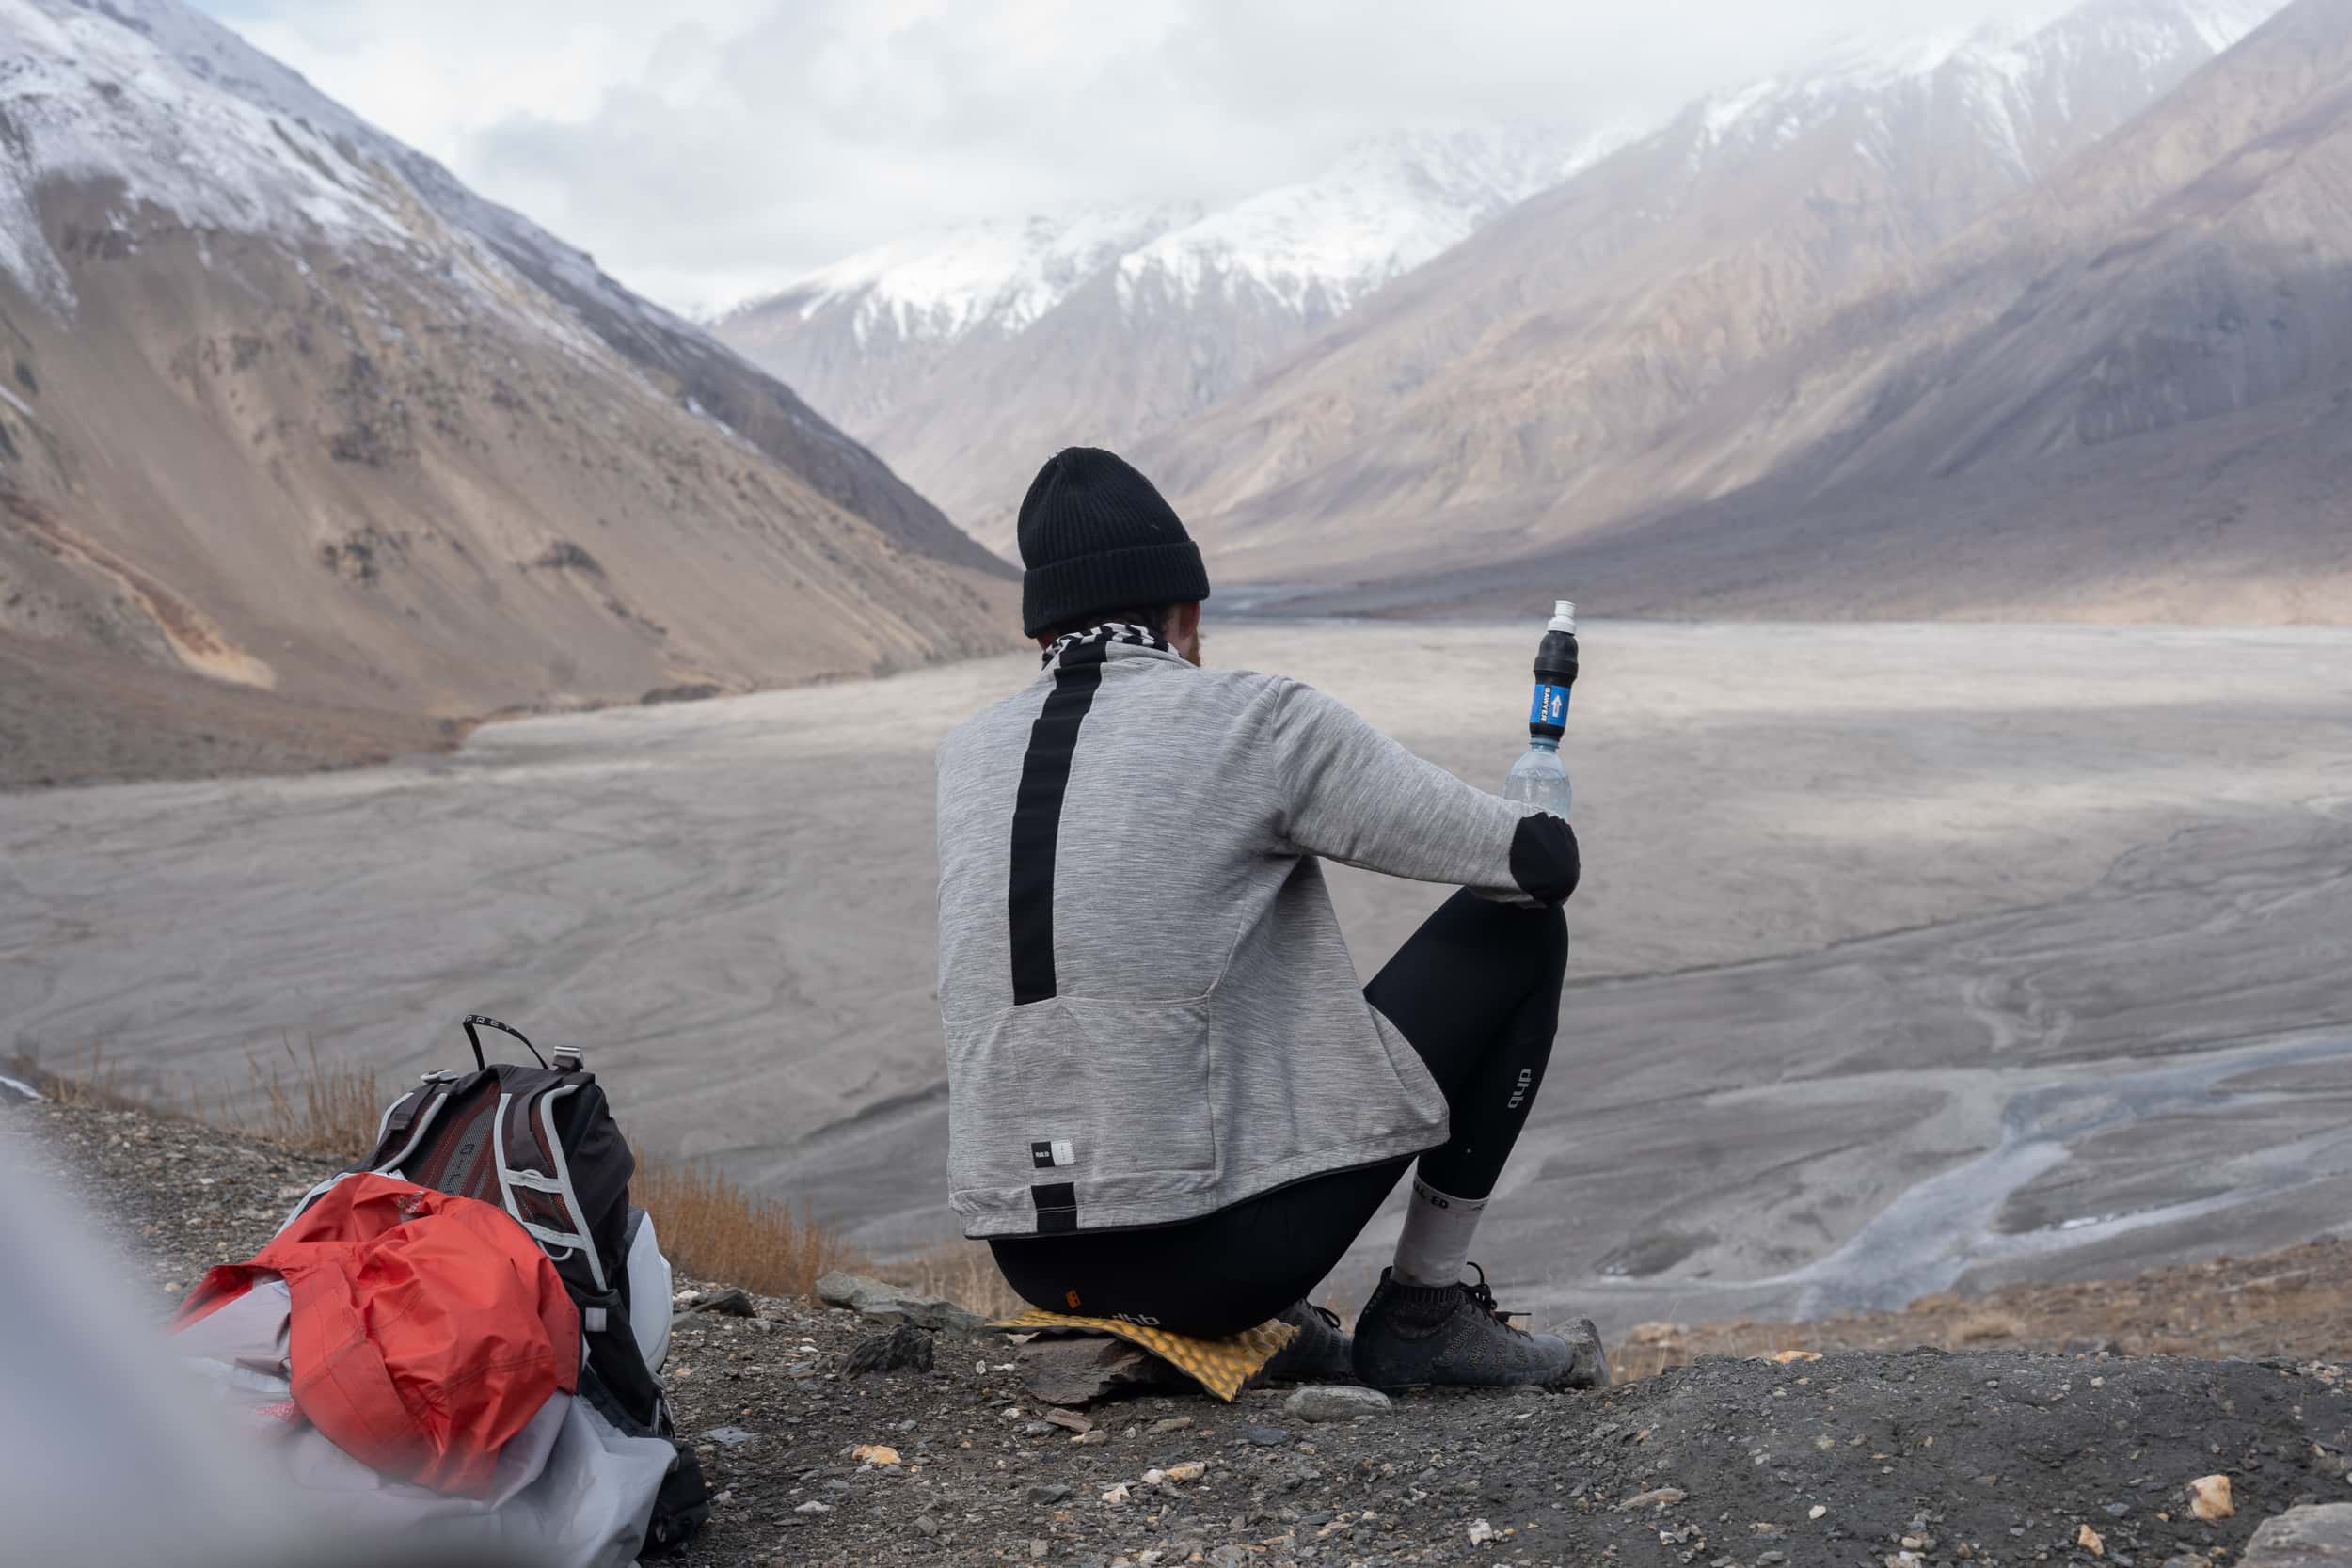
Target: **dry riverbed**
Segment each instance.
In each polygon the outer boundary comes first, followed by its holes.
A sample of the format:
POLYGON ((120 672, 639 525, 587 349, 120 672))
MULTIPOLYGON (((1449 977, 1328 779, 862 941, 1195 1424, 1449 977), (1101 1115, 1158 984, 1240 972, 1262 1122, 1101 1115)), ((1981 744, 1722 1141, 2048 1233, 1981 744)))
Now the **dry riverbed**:
MULTIPOLYGON (((2340 1224, 2352 1194, 2352 1001, 2340 984, 2352 926, 2352 633, 2091 627, 1594 625, 1569 739, 1586 865, 1559 1049, 1530 1130, 1481 1238, 1481 1259, 1515 1300, 1632 1323, 1805 1317, 2021 1280, 2087 1278, 2297 1242, 2340 1224)), ((636 1137, 798 1198, 883 1258, 941 1240, 944 1108, 932 975, 931 746, 951 722, 1032 676, 1017 657, 849 686, 488 726, 453 755, 342 773, 0 796, 0 1047, 68 1070, 97 1050, 129 1091, 217 1102, 286 1046, 377 1064, 389 1081, 457 1059, 456 1016, 480 1008, 586 1050, 636 1137)), ((1463 777, 1492 784, 1518 750, 1531 628, 1318 625, 1212 627, 1210 657, 1313 679, 1463 777)), ((1334 879, 1359 967, 1369 973, 1440 895, 1350 873, 1334 879)), ((1329 1289, 1359 1301, 1388 1239, 1377 1225, 1329 1289)))

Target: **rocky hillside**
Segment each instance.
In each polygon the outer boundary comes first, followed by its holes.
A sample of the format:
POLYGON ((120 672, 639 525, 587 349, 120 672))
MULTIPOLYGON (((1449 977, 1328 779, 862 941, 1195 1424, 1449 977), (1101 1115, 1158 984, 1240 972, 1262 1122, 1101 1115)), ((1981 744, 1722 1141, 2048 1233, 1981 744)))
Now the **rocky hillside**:
POLYGON ((1203 410, 1350 310, 1380 286, 1443 251, 1510 206, 1594 159, 1612 139, 1549 127, 1493 127, 1393 133, 1353 148, 1321 174, 1208 212, 1196 205, 1093 210, 909 238, 839 262, 714 323, 715 333, 796 386, 854 435, 869 441, 986 543, 1009 550, 1011 514, 1041 457, 1073 441, 1120 446, 1203 410))
POLYGON ((490 203, 176 0, 0 0, 0 131, 10 150, 0 176, 0 635, 39 684, 52 662, 108 658, 127 702, 184 672, 315 707, 445 717, 694 686, 731 688, 854 673, 997 646, 1009 594, 1004 570, 880 462, 763 372, 598 274, 591 260, 490 203))
MULTIPOLYGON (((1831 313, 1853 293, 1913 279, 1970 227, 2052 179, 2232 44, 2272 8, 2181 0, 2088 0, 2039 29, 1981 29, 1866 51, 1695 104, 1672 123, 1515 211, 1410 277, 1247 390, 1137 453, 1214 541, 1227 571, 1269 581, 1358 579, 1422 572, 1439 561, 1512 556, 1657 512, 1663 497, 1708 499, 1734 482, 1688 450, 1709 440, 1751 474, 1776 471, 1805 450, 1757 423, 1800 398, 1772 367, 1797 344, 1852 340, 1854 318, 1831 313)), ((1875 324, 1881 340, 1909 343, 1915 324, 1892 316, 1875 324)))
MULTIPOLYGON (((1700 1361, 1581 1395, 1380 1394, 1345 1387, 1252 1390, 1230 1406, 1179 1388, 1133 1387, 1073 1408, 1041 1399, 1027 1352, 947 1308, 876 1292, 858 1312, 682 1283, 667 1375, 680 1430, 693 1438, 717 1496, 711 1527, 675 1560, 684 1564, 1001 1562, 1074 1568, 1400 1567, 1410 1563, 1867 1564, 1902 1568, 2044 1563, 2298 1568, 2343 1558, 2290 1554, 2296 1538, 2352 1550, 2352 1387, 2335 1361, 2117 1355, 2090 1345, 2065 1351, 1796 1350, 1700 1361)), ((0 1091, 0 1139, 93 1207, 149 1286, 159 1317, 213 1262, 247 1257, 317 1172, 316 1161, 135 1112, 8 1102, 0 1091)))

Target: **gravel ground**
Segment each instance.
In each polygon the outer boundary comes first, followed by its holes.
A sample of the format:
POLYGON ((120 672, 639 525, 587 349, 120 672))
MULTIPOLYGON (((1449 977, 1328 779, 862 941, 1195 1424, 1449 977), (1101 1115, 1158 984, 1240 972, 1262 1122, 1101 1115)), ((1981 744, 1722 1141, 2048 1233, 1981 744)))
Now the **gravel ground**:
MULTIPOLYGON (((2232 1561, 2262 1519, 2299 1502, 2351 1500, 2352 1385, 2328 1363, 1929 1350, 1835 1353, 1814 1360, 1711 1359, 1590 1395, 1410 1395, 1361 1418, 1310 1421, 1283 1389, 1250 1392, 1231 1407, 1203 1397, 1145 1397, 1094 1408, 1083 1437, 1051 1422, 1018 1386, 1011 1347, 998 1337, 939 1336, 932 1369, 847 1376, 848 1354, 877 1326, 848 1312, 761 1299, 755 1317, 682 1314, 668 1368, 682 1430, 693 1435, 719 1496, 712 1527, 676 1560, 687 1565, 994 1563, 1171 1565, 1624 1562, 1704 1565, 2029 1563, 2190 1564, 2232 1561), (2193 1516, 2187 1483, 2214 1474, 2229 1476, 2236 1513, 2211 1522, 2193 1516), (887 1446, 896 1462, 852 1455, 866 1445, 887 1446)), ((98 1211, 153 1288, 159 1315, 210 1263, 247 1255, 322 1165, 246 1140, 132 1112, 40 1104, 0 1110, 0 1131, 98 1211)))

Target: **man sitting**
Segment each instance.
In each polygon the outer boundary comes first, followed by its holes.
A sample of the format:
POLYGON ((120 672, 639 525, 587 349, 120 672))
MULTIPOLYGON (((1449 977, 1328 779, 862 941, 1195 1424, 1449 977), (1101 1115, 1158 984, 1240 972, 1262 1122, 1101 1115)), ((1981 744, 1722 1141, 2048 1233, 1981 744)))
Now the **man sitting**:
POLYGON ((1568 942, 1560 908, 1579 880, 1578 847, 1567 823, 1477 790, 1390 740, 1341 704, 1288 677, 1200 668, 1200 603, 1211 592, 1199 550, 1155 487, 1113 453, 1073 447, 1044 464, 1019 510, 1025 629, 1044 650, 1038 679, 955 729, 938 752, 939 988, 950 1067, 950 1198, 969 1236, 986 1238, 1011 1286, 1033 1305, 1218 1338, 1280 1316, 1307 1331, 1284 1361, 1315 1376, 1347 1370, 1375 1386, 1559 1384, 1596 1375, 1565 1338, 1512 1327, 1483 1283, 1462 1282, 1473 1231, 1539 1087, 1556 1024, 1568 942), (1360 991, 1320 870, 1322 859, 1459 888, 1360 991), (1302 1299, 1340 1259, 1417 1155, 1420 1168, 1395 1259, 1359 1317, 1352 1347, 1302 1299))

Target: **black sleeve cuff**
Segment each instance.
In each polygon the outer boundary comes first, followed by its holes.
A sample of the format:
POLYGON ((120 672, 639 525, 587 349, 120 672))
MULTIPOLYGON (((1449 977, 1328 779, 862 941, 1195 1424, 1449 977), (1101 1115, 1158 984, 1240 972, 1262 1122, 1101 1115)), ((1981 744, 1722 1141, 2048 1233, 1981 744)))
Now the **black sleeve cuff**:
POLYGON ((1519 819, 1509 852, 1509 869, 1519 889, 1545 906, 1559 906, 1574 893, 1581 876, 1581 856, 1572 828, 1563 819, 1546 813, 1537 813, 1519 819))

